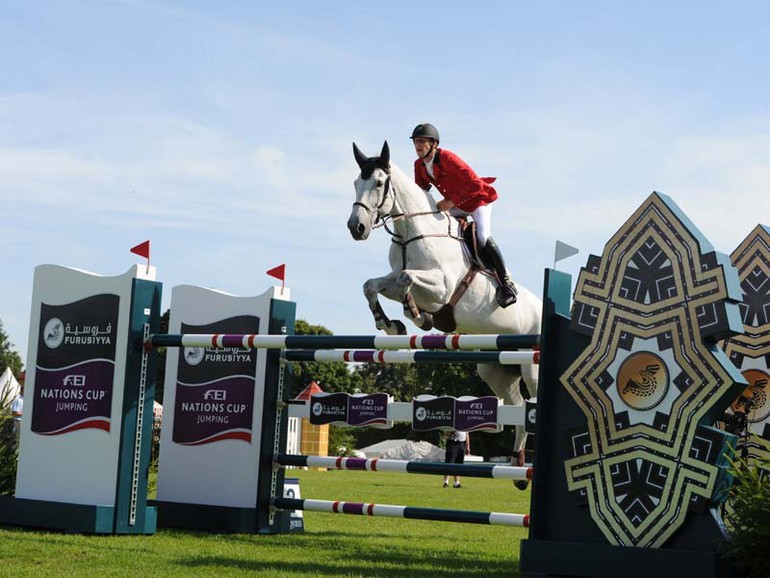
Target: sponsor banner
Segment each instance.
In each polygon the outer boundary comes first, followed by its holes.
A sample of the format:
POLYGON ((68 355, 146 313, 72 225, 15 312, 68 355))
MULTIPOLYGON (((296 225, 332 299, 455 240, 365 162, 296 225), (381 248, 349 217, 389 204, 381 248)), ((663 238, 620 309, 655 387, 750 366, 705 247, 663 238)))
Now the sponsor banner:
POLYGON ((480 430, 497 431, 501 431, 503 427, 498 425, 498 407, 500 404, 500 399, 494 396, 476 397, 465 396, 456 400, 455 404, 454 425, 454 430, 465 431, 476 431, 480 430))
MULTIPOLYGON (((283 497, 291 499, 301 499, 300 490, 300 482, 298 478, 284 478, 284 486, 283 497)), ((289 525, 289 532, 304 532, 304 525, 303 510, 294 510, 290 512, 289 525)))
POLYGON ((429 431, 438 429, 449 430, 454 429, 455 406, 456 398, 447 396, 439 397, 427 395, 416 396, 413 403, 412 429, 416 431, 429 431))
POLYGON ((392 401, 392 397, 385 393, 375 393, 371 394, 356 394, 350 395, 348 401, 347 424, 351 426, 365 426, 392 427, 392 422, 388 422, 388 404, 392 401))
POLYGON ((251 443, 251 427, 254 391, 254 379, 246 376, 235 376, 230 378, 207 384, 194 386, 178 383, 175 404, 175 414, 172 438, 174 442, 185 445, 199 445, 227 439, 238 439, 251 443))
POLYGON ((312 395, 310 401, 309 422, 314 425, 322 425, 329 424, 348 425, 348 403, 350 395, 348 393, 340 392, 338 393, 321 393, 312 395))
POLYGON ((115 369, 116 339, 120 298, 113 294, 100 294, 67 304, 54 306, 42 303, 38 341, 31 430, 42 435, 59 435, 82 429, 99 429, 109 432, 111 428, 113 387, 115 369))
MULTIPOLYGON (((223 349, 196 347, 185 347, 180 353, 178 363, 172 441, 184 445, 202 445, 230 439, 251 443, 257 354, 256 350, 236 348, 223 349)), ((259 318, 248 315, 243 315, 204 325, 181 324, 181 333, 186 334, 232 334, 259 333, 259 318)))

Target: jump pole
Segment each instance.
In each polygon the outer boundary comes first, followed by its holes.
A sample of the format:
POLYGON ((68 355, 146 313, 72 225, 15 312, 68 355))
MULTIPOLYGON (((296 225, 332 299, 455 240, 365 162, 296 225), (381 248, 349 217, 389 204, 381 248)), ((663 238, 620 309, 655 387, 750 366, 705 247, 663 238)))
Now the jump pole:
POLYGON ((280 498, 271 498, 271 506, 278 510, 297 510, 343 514, 399 518, 460 523, 466 523, 523 527, 529 527, 530 516, 523 514, 472 511, 375 504, 324 500, 280 498))
POLYGON ((379 459, 370 459, 347 457, 291 455, 282 454, 276 456, 274 463, 279 466, 311 467, 355 471, 384 472, 437 475, 453 475, 470 477, 515 480, 532 480, 533 468, 496 465, 476 464, 451 464, 440 462, 425 462, 401 460, 379 459))
POLYGON ((404 364, 443 363, 498 363, 502 365, 527 365, 538 364, 540 359, 540 351, 427 351, 423 350, 413 351, 358 350, 284 350, 281 357, 287 361, 328 363, 335 362, 348 362, 404 364))
POLYGON ((269 349, 419 349, 446 350, 496 350, 501 351, 521 349, 540 349, 541 335, 486 334, 476 335, 455 334, 447 335, 411 335, 399 336, 379 335, 375 336, 299 335, 229 334, 154 334, 145 341, 145 347, 195 347, 218 348, 269 349))

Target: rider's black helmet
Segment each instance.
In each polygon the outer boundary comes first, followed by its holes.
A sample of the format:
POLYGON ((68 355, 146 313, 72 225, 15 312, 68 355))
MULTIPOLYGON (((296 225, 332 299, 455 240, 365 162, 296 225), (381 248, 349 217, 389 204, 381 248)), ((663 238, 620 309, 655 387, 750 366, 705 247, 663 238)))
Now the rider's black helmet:
POLYGON ((440 139, 439 138, 439 133, 435 126, 429 123, 423 123, 416 126, 412 132, 411 139, 417 138, 417 137, 433 139, 438 143, 440 139))

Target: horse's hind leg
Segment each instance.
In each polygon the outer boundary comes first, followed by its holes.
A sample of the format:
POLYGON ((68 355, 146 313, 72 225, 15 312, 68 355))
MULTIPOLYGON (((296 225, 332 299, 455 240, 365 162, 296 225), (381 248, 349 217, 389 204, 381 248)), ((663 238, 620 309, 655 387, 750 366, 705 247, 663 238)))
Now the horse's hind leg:
MULTIPOLYGON (((523 368, 526 373, 528 369, 513 365, 489 364, 478 364, 477 369, 479 375, 490 387, 497 396, 502 398, 505 403, 518 406, 524 406, 524 400, 520 387, 523 368)), ((512 465, 524 466, 525 460, 525 449, 527 434, 523 425, 517 425, 513 428, 515 433, 514 442, 514 455, 511 461, 512 465)), ((517 488, 523 490, 527 488, 529 482, 525 480, 517 480, 513 482, 517 488)))

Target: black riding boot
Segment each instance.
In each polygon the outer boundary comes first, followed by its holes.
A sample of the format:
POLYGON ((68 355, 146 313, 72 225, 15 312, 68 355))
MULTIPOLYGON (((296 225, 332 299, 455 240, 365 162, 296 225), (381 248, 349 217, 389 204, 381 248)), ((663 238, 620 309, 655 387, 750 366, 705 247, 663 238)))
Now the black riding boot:
POLYGON ((494 269, 500 283, 496 291, 496 299, 500 307, 504 308, 515 303, 517 299, 517 290, 508 273, 501 253, 493 238, 488 238, 484 250, 488 258, 494 269))

